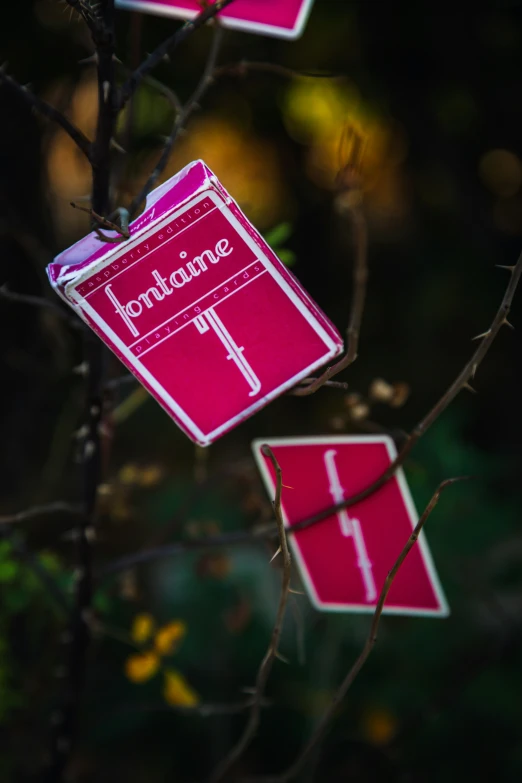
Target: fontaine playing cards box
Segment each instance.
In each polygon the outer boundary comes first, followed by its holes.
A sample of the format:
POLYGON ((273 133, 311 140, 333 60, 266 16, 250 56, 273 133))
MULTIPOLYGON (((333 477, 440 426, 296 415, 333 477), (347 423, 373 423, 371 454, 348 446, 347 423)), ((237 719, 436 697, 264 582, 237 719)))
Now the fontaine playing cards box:
POLYGON ((344 346, 337 330, 258 233, 207 166, 197 160, 149 195, 145 211, 130 224, 130 239, 115 244, 102 242, 93 232, 56 257, 47 270, 52 286, 99 336, 157 400, 190 438, 204 447, 339 354, 344 346))

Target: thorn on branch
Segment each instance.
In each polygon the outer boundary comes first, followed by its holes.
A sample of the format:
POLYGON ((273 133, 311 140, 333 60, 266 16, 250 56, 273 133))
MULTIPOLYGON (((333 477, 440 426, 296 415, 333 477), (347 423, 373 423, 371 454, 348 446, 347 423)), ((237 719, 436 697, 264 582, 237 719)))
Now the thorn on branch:
POLYGON ((120 226, 110 220, 98 214, 91 208, 83 207, 78 205, 74 202, 70 202, 70 206, 78 210, 89 214, 97 224, 94 229, 96 232, 100 241, 111 243, 121 242, 130 238, 129 223, 129 214, 127 210, 121 207, 116 211, 120 216, 120 226), (109 237, 105 235, 100 231, 100 227, 117 232, 120 235, 117 237, 109 237))

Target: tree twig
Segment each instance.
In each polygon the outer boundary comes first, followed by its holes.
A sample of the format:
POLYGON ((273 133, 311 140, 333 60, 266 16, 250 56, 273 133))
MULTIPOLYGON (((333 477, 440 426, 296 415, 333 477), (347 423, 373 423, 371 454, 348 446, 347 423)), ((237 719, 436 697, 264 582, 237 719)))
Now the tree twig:
POLYGON ((260 779, 256 779, 256 783, 285 783, 299 774, 311 753, 321 741, 326 733, 341 703, 369 657, 377 640, 377 634, 385 603, 392 585, 404 561, 416 542, 423 527, 439 500, 440 496, 448 487, 457 482, 469 479, 466 475, 443 481, 436 490, 407 541, 388 574, 382 587, 372 620, 368 636, 361 652, 347 674, 295 762, 283 774, 260 779))
POLYGON ((29 520, 53 514, 60 513, 77 516, 83 514, 81 507, 64 501, 57 501, 44 505, 37 505, 13 514, 0 516, 0 527, 6 525, 11 525, 23 523, 29 520))
POLYGON ((177 114, 170 135, 166 138, 162 153, 154 169, 141 190, 134 198, 129 208, 130 215, 134 215, 154 186, 167 165, 173 147, 179 135, 190 116, 197 108, 203 95, 213 81, 213 73, 223 38, 223 27, 214 19, 215 26, 213 39, 203 73, 195 90, 186 103, 177 114))
POLYGON ((201 27, 218 13, 235 0, 218 0, 199 13, 195 18, 187 22, 171 36, 156 48, 147 58, 128 78, 122 86, 117 104, 119 110, 123 109, 131 96, 142 81, 164 58, 170 54, 192 33, 201 27))
POLYGON ((254 738, 258 728, 264 693, 278 649, 289 594, 291 574, 291 558, 288 546, 281 505, 282 483, 282 471, 272 451, 268 445, 262 447, 263 452, 270 460, 276 475, 276 490, 274 504, 274 511, 278 527, 280 546, 283 559, 283 572, 280 599, 275 622, 269 646, 258 670, 250 713, 247 723, 239 740, 229 753, 217 766, 209 778, 209 783, 217 783, 222 780, 232 767, 243 754, 254 738))
POLYGON ((33 295, 23 294, 9 290, 6 285, 0 286, 0 298, 16 303, 49 310, 53 312, 70 326, 75 329, 85 329, 84 323, 76 316, 70 314, 53 301, 45 298, 33 295))
POLYGON ((67 117, 54 107, 34 94, 26 87, 20 84, 6 73, 3 65, 0 69, 0 84, 4 84, 13 93, 17 95, 29 105, 32 109, 36 109, 39 113, 52 121, 61 127, 75 143, 90 162, 91 158, 91 143, 81 130, 74 125, 67 117))
POLYGON ((226 64, 215 69, 213 73, 213 79, 229 76, 234 77, 244 77, 253 72, 269 73, 287 78, 314 78, 337 79, 343 79, 343 76, 338 75, 327 72, 313 71, 298 71, 273 63, 261 61, 254 61, 242 60, 237 62, 226 64))

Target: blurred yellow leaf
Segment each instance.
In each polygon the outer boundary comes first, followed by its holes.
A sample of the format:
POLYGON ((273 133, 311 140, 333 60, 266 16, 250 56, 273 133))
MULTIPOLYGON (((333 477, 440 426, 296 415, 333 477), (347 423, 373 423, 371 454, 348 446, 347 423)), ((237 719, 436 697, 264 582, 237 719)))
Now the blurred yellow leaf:
POLYGON ((136 615, 133 621, 131 632, 132 639, 139 644, 141 644, 149 640, 153 634, 155 625, 153 617, 149 614, 144 613, 136 615))
POLYGON ((139 473, 139 484, 144 487, 151 487, 157 485, 161 481, 163 474, 162 468, 160 466, 153 465, 142 468, 139 473))
POLYGON ((119 481, 123 484, 129 485, 136 484, 138 479, 138 468, 134 463, 129 463, 121 467, 118 475, 119 481))
POLYGON ((198 704, 200 700, 198 695, 191 687, 179 672, 172 670, 165 671, 165 684, 163 693, 166 702, 173 706, 185 706, 189 707, 198 704))
POLYGON ((128 418, 147 401, 150 397, 146 389, 141 386, 139 386, 128 395, 113 411, 112 417, 115 424, 121 423, 128 418))
POLYGON ((156 673, 160 665, 160 659, 153 651, 135 654, 128 657, 125 663, 125 672, 128 679, 135 683, 142 683, 152 678, 156 673))
POLYGON ((159 629, 155 637, 155 649, 158 654, 164 656, 172 654, 175 650, 179 642, 186 635, 186 626, 184 622, 180 621, 172 621, 159 629))

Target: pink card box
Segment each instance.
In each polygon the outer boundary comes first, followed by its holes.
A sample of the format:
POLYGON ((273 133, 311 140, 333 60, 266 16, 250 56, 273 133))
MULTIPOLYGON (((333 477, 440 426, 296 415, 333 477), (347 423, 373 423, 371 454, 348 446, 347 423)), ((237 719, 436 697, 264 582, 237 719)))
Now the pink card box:
MULTIPOLYGON (((289 538, 301 576, 313 605, 322 611, 373 612, 386 577, 410 536, 418 518, 403 471, 399 468, 391 479, 377 491, 360 502, 294 534, 289 538)), ((386 436, 315 436, 317 437, 256 439, 252 445, 254 456, 270 497, 274 497, 276 482, 271 461, 261 452, 264 442, 270 446, 282 470, 282 508, 285 525, 290 528, 298 522, 354 495, 371 485, 393 461, 397 453, 392 439, 386 436)), ((423 531, 406 558, 393 583, 384 608, 384 613, 438 617, 448 616, 449 610, 423 531)))
POLYGON ((101 338, 159 402, 188 436, 205 447, 340 353, 344 347, 339 333, 257 232, 206 165, 197 160, 150 194, 145 211, 130 226, 131 239, 118 244, 102 243, 93 232, 59 255, 47 269, 52 286, 101 338))
MULTIPOLYGON (((294 39, 300 36, 303 31, 314 0, 235 0, 220 13, 218 17, 223 26, 243 31, 289 39, 294 39)), ((195 17, 201 10, 201 5, 195 0, 116 0, 117 6, 131 10, 187 19, 195 17)))

